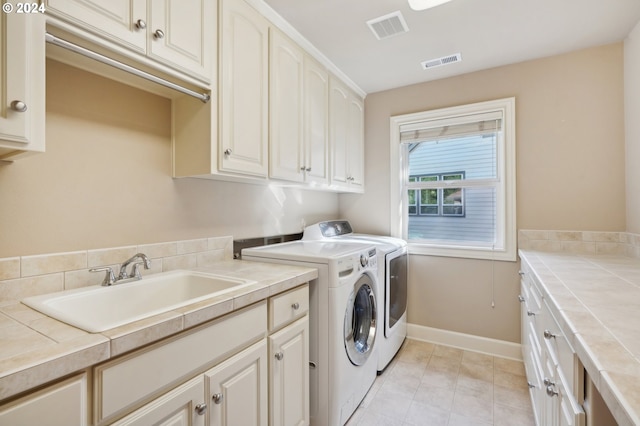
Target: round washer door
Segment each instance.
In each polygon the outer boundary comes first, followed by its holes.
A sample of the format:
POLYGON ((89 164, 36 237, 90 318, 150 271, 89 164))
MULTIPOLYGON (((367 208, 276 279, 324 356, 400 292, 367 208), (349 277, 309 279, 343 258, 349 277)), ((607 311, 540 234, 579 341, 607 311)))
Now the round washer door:
POLYGON ((346 352, 352 364, 357 365, 361 365, 365 363, 371 354, 376 333, 376 297, 374 291, 374 283, 369 275, 363 274, 354 285, 354 292, 350 295, 345 314, 344 325, 344 339, 346 352))

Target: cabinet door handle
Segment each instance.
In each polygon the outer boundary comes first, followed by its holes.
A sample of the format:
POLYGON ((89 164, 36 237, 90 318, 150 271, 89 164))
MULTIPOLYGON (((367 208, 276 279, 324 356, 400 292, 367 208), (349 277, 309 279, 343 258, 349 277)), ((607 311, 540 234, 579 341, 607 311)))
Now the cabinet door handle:
POLYGON ((518 270, 518 274, 522 277, 526 276, 525 275, 525 271, 524 273, 521 269, 519 272, 518 270))
POLYGON ((224 153, 225 156, 230 156, 232 153, 232 149, 228 148, 226 149, 225 149, 223 153, 224 153))
POLYGON ((543 335, 545 339, 557 338, 557 334, 555 334, 548 330, 544 330, 543 335))
POLYGON ((195 406, 195 410, 198 415, 204 415, 206 411, 207 407, 207 404, 205 403, 201 403, 195 406))
POLYGON ((224 395, 221 393, 217 393, 212 396, 212 399, 215 404, 221 404, 224 398, 224 395))
POLYGON ((165 37, 165 33, 162 30, 158 29, 153 33, 155 39, 161 39, 165 37))
POLYGON ((278 352, 276 353, 275 354, 275 358, 279 361, 283 359, 284 355, 282 352, 278 352))
POLYGON ((12 101, 10 105, 11 109, 12 109, 17 112, 25 112, 27 109, 27 105, 23 101, 15 100, 13 101, 12 101))
POLYGON ((146 22, 144 20, 140 19, 138 19, 135 24, 135 27, 138 29, 145 29, 147 26, 146 22))
POLYGON ((531 388, 535 388, 536 386, 530 382, 528 380, 527 384, 529 389, 530 388, 531 390, 531 388))
POLYGON ((555 382, 551 381, 550 379, 545 377, 543 380, 544 385, 547 386, 555 386, 555 382))
POLYGON ((521 303, 525 301, 524 297, 522 295, 518 295, 518 299, 520 303, 521 301, 521 303))
POLYGON ((535 316, 536 314, 536 313, 531 311, 527 311, 527 315, 530 316, 535 316))
POLYGON ((546 392, 548 396, 553 397, 558 395, 558 392, 554 390, 553 386, 552 385, 548 385, 546 389, 546 392))
POLYGON ((298 302, 296 302, 291 305, 291 306, 293 310, 298 310, 300 306, 298 302))

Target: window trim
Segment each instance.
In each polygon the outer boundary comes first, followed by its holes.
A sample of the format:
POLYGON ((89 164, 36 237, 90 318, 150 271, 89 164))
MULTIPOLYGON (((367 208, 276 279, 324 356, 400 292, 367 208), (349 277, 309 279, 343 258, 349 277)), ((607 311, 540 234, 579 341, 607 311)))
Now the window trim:
POLYGON ((498 164, 498 184, 495 189, 503 195, 496 198, 496 238, 499 242, 498 247, 491 247, 430 243, 413 243, 408 241, 411 254, 511 261, 516 261, 517 242, 516 221, 516 144, 515 97, 488 101, 390 117, 390 227, 392 236, 407 239, 408 214, 406 214, 407 194, 403 194, 403 179, 407 172, 408 158, 403 158, 400 140, 400 126, 431 120, 452 118, 501 110, 503 118, 503 137, 497 148, 498 164))

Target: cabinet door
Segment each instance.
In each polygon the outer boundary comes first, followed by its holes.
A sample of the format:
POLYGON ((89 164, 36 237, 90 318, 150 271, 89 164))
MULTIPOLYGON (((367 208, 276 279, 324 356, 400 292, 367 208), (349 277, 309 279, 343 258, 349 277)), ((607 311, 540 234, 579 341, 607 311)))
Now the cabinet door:
POLYGON ((220 102, 220 118, 219 169, 222 171, 266 177, 268 168, 268 21, 243 0, 222 0, 222 21, 219 82, 220 102))
POLYGON ((112 424, 115 426, 145 426, 149 425, 162 426, 204 426, 206 407, 204 399, 204 377, 198 376, 158 398, 117 422, 112 424))
POLYGON ((216 38, 216 20, 215 3, 209 0, 154 0, 149 3, 150 8, 149 41, 150 45, 149 55, 159 61, 192 74, 199 76, 206 82, 211 81, 212 59, 215 54, 216 38))
POLYGON ((46 423, 47 426, 83 426, 88 424, 87 403, 87 378, 86 373, 69 379, 28 396, 8 405, 0 406, 0 424, 15 426, 32 426, 46 423))
POLYGON ((305 55, 304 70, 304 109, 305 113, 304 121, 305 158, 304 165, 310 170, 306 170, 306 181, 310 183, 325 184, 329 183, 329 122, 328 118, 329 110, 328 100, 329 90, 328 74, 325 68, 309 57, 305 55))
POLYGON ((364 123, 364 107, 362 101, 353 95, 351 95, 348 101, 348 115, 347 132, 348 136, 347 149, 347 162, 348 178, 350 182, 350 186, 354 189, 362 189, 364 185, 364 123))
POLYGON ((270 177, 298 182, 304 182, 306 167, 304 163, 303 140, 303 52, 297 45, 286 37, 279 31, 272 29, 270 40, 270 75, 269 79, 270 89, 269 97, 270 101, 270 177))
POLYGON ((330 82, 330 91, 329 104, 330 118, 329 122, 330 128, 331 166, 331 184, 341 187, 346 187, 349 181, 348 176, 347 144, 348 144, 348 120, 349 103, 348 94, 346 88, 335 79, 331 77, 330 82))
POLYGON ((205 373, 208 405, 210 405, 210 426, 231 426, 240 425, 267 426, 268 422, 267 409, 267 347, 266 340, 262 340, 205 373))
MULTIPOLYGON (((0 46, 0 99, 4 100, 0 108, 0 159, 8 159, 19 153, 26 151, 44 151, 45 99, 45 42, 44 38, 45 26, 44 17, 39 14, 19 14, 14 11, 13 13, 1 13, 0 18, 0 36, 4 41, 0 46)), ((16 7, 17 1, 4 2, 11 3, 16 7)))
POLYGON ((79 25, 84 28, 103 37, 113 40, 133 50, 145 53, 147 36, 147 13, 146 0, 46 0, 47 12, 79 25))
POLYGON ((309 325, 307 315, 269 337, 270 379, 270 426, 309 425, 309 325))

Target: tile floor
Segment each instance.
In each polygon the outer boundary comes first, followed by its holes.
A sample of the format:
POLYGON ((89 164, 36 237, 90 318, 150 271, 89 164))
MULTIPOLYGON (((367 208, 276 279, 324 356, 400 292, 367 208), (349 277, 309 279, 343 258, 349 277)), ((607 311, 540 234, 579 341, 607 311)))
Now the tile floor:
POLYGON ((398 354, 376 381, 346 426, 483 426, 488 425, 503 426, 534 426, 534 420, 525 375, 523 363, 511 360, 430 343, 407 339, 398 354))

